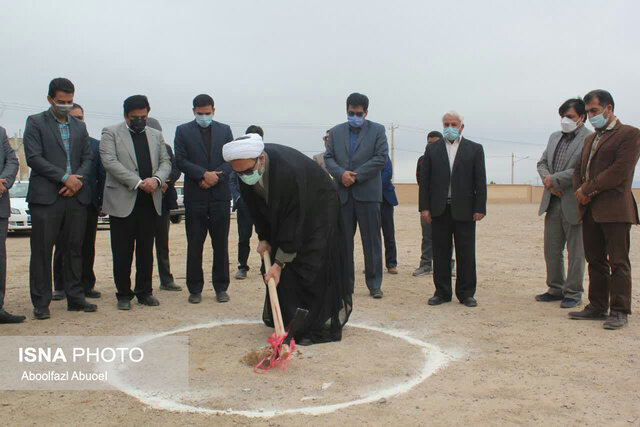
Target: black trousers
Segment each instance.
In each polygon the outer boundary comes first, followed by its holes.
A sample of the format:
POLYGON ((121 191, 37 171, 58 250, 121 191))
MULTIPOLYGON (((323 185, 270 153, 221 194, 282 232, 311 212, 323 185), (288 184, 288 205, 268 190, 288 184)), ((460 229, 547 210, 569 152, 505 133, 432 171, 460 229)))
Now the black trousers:
POLYGON ((54 244, 58 245, 62 259, 62 281, 68 304, 82 304, 85 300, 84 289, 81 282, 82 266, 82 248, 86 223, 87 207, 79 202, 75 197, 59 197, 52 205, 29 204, 32 226, 30 241, 31 249, 30 272, 30 290, 32 303, 36 307, 48 307, 52 297, 52 256, 54 244))
POLYGON ((203 249, 207 234, 210 235, 213 252, 212 283, 216 292, 227 291, 229 284, 229 272, 228 239, 230 224, 230 201, 210 201, 208 202, 186 202, 185 207, 187 246, 187 270, 186 274, 187 286, 190 293, 197 294, 202 292, 204 284, 204 275, 202 265, 203 249))
POLYGON ((158 270, 161 286, 175 282, 170 268, 169 249, 170 214, 168 210, 163 212, 162 216, 159 219, 158 225, 155 237, 155 241, 156 257, 158 266, 158 270))
POLYGON ((113 274, 117 291, 115 296, 119 299, 130 300, 135 296, 139 298, 152 294, 153 252, 154 239, 159 218, 150 196, 145 198, 143 194, 139 194, 133 210, 129 216, 120 218, 111 216, 110 221, 111 245, 113 257, 113 274), (134 250, 136 262, 135 289, 131 291, 131 272, 134 250))
POLYGON ((241 270, 248 271, 249 267, 247 263, 250 252, 250 241, 253 231, 253 223, 248 208, 241 197, 236 203, 237 226, 239 239, 238 246, 238 269, 241 270))
POLYGON ((394 206, 389 203, 385 200, 381 204, 381 222, 385 251, 385 262, 387 268, 397 267, 397 250, 395 237, 394 214, 394 206))
POLYGON ((4 308, 3 307, 4 300, 6 289, 6 241, 8 230, 8 218, 0 218, 0 309, 4 308))
MULTIPOLYGON (((98 210, 92 205, 87 206, 87 213, 85 231, 82 247, 82 266, 81 281, 85 293, 91 290, 95 287, 96 279, 94 272, 95 250, 95 244, 97 231, 98 217, 98 210)), ((63 277, 62 273, 63 269, 63 252, 60 248, 60 245, 56 244, 54 253, 53 266, 53 271, 54 289, 57 291, 64 291, 63 277)))
POLYGON ((342 204, 341 212, 343 217, 347 252, 347 267, 349 271, 349 282, 351 289, 354 289, 355 276, 354 261, 354 240, 356 229, 359 225, 363 247, 365 266, 365 276, 366 284, 369 290, 381 289, 383 276, 382 269, 382 256, 381 223, 380 202, 362 202, 354 200, 350 193, 347 203, 342 204))
POLYGON ((451 212, 451 206, 448 204, 443 214, 432 219, 433 254, 433 265, 434 269, 433 276, 436 289, 435 294, 446 300, 452 300, 452 282, 451 271, 452 249, 452 236, 455 241, 455 247, 457 263, 456 287, 455 291, 457 299, 462 301, 466 298, 474 296, 477 282, 475 252, 475 235, 476 225, 474 221, 457 221, 453 219, 451 212))

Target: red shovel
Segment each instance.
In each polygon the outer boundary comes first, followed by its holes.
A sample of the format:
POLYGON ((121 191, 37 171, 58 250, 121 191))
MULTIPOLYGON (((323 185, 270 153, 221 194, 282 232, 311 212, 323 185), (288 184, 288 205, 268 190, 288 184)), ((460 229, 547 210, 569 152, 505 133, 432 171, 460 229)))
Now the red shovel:
MULTIPOLYGON (((258 369, 267 370, 277 367, 286 370, 295 348, 295 342, 292 333, 304 324, 305 319, 308 314, 308 310, 297 308, 295 315, 289 326, 289 335, 285 330, 277 293, 277 287, 273 278, 270 278, 267 284, 275 330, 275 331, 267 341, 272 350, 270 356, 266 355, 253 369, 257 372, 258 369)), ((266 250, 263 255, 265 270, 268 272, 271 267, 270 254, 266 250)))

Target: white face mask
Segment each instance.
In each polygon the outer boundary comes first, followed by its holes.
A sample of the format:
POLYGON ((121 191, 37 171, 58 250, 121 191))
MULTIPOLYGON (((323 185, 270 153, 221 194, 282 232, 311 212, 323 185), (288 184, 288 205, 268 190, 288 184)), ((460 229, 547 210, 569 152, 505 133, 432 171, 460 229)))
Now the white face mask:
POLYGON ((570 133, 576 130, 578 126, 578 123, 564 116, 561 120, 561 128, 563 133, 570 133))

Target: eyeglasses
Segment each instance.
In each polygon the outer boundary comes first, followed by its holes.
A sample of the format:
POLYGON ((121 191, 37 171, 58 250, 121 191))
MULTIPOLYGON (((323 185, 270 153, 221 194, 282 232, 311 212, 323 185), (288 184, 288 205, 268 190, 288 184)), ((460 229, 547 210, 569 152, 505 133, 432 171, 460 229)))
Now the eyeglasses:
POLYGON ((347 113, 349 117, 353 117, 354 115, 358 117, 363 117, 365 113, 366 112, 359 111, 361 112, 348 111, 347 113))
POLYGON ((258 160, 258 158, 256 158, 253 165, 250 167, 242 171, 236 171, 237 174, 245 176, 250 175, 254 172, 254 168, 256 167, 258 160))
POLYGON ((327 142, 328 140, 328 136, 325 136, 321 139, 323 139, 323 141, 327 142))

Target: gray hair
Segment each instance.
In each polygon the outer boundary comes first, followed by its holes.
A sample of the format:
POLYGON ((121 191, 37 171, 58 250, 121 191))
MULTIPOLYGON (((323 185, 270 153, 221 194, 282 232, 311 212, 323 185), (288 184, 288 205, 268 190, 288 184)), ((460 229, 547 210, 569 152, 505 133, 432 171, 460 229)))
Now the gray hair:
POLYGON ((460 124, 464 124, 464 116, 458 112, 453 110, 451 110, 447 112, 442 116, 442 121, 444 121, 445 117, 450 116, 457 118, 460 122, 460 124))

